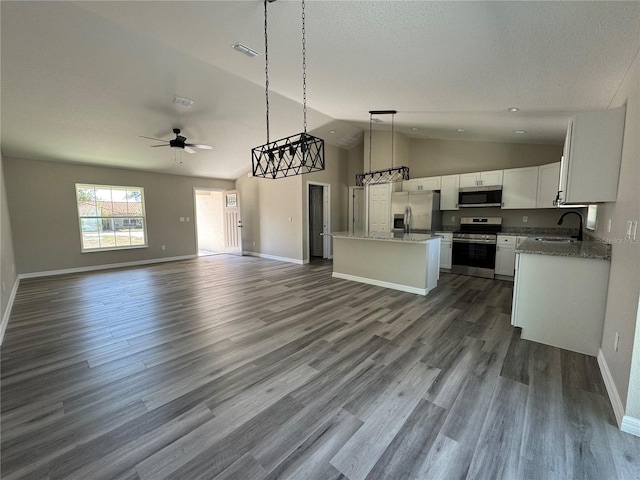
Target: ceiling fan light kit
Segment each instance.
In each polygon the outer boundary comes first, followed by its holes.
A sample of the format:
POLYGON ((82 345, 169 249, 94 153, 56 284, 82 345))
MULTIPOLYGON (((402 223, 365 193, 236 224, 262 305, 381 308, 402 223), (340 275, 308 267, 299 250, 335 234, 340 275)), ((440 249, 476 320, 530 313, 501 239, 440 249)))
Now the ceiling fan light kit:
POLYGON ((369 140, 369 172, 365 172, 360 174, 356 174, 356 186, 363 186, 376 184, 393 183, 410 179, 409 174, 409 167, 404 166, 394 167, 394 120, 397 110, 369 110, 370 117, 369 140), (378 119, 374 119, 374 115, 392 115, 391 138, 391 168, 373 171, 371 169, 372 147, 372 125, 375 121, 382 122, 378 119))
POLYGON ((269 91, 268 58, 267 13, 267 4, 275 0, 264 0, 265 60, 265 75, 266 121, 267 143, 252 149, 252 176, 273 179, 325 170, 324 140, 307 133, 306 80, 306 53, 305 30, 305 2, 302 0, 302 56, 303 78, 303 132, 271 142, 269 134, 269 91))

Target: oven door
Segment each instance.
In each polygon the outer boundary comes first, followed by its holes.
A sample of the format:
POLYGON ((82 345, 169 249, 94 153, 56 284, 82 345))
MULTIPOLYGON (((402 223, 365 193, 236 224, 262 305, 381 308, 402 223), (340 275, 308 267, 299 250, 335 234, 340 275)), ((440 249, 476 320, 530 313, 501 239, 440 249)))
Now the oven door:
POLYGON ((452 245, 452 273, 464 274, 486 278, 494 278, 496 247, 495 241, 483 241, 464 239, 454 239, 452 245))

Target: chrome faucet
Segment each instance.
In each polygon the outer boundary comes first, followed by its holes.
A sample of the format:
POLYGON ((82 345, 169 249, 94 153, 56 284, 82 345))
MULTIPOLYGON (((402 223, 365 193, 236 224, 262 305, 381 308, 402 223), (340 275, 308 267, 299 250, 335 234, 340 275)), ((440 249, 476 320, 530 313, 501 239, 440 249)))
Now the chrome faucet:
POLYGON ((558 225, 562 225, 564 217, 570 214, 575 214, 579 216, 580 220, 580 222, 579 229, 577 237, 573 237, 576 238, 578 242, 579 241, 583 241, 583 215, 576 211, 568 211, 563 214, 560 218, 557 223, 558 225))

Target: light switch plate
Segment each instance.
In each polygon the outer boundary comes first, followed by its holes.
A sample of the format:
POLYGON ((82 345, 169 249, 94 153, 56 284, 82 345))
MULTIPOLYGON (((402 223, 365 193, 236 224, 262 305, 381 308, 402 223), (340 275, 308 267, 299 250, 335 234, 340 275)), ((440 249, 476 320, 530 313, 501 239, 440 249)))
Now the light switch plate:
POLYGON ((527 223, 528 221, 528 215, 527 217, 526 215, 522 217, 522 221, 523 223, 527 223))

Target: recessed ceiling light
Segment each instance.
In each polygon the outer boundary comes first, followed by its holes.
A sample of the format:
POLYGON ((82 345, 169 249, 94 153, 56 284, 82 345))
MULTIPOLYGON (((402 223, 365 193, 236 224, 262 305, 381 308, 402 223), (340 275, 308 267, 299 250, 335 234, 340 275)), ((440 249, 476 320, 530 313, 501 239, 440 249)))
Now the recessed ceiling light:
POLYGON ((465 132, 466 130, 467 129, 459 128, 456 130, 459 132, 465 132))
POLYGON ((173 103, 184 107, 190 108, 193 105, 194 101, 189 99, 175 95, 174 95, 173 99, 173 103))
POLYGON ((507 108, 507 111, 511 112, 515 112, 519 111, 519 108, 515 107, 511 107, 507 108))
POLYGON ((412 127, 412 131, 417 131, 420 130, 416 127, 412 127))
POLYGON ((240 52, 250 57, 255 57, 259 55, 259 52, 256 51, 240 43, 236 43, 232 45, 231 46, 231 47, 240 52))
POLYGON ((335 134, 336 132, 336 130, 330 130, 329 133, 331 134, 335 134))
POLYGON ((527 133, 526 131, 522 130, 514 130, 513 133, 518 134, 523 134, 527 133))

